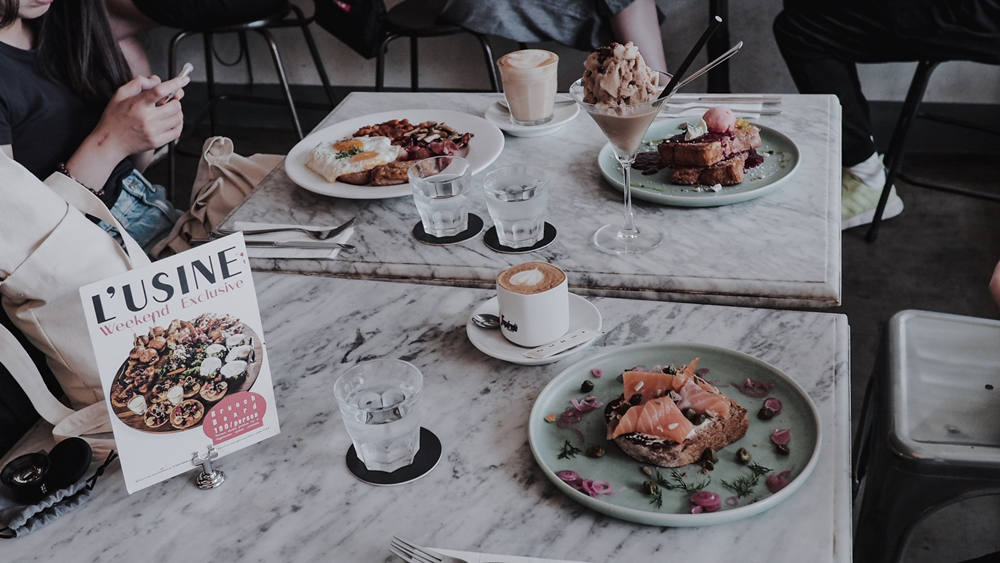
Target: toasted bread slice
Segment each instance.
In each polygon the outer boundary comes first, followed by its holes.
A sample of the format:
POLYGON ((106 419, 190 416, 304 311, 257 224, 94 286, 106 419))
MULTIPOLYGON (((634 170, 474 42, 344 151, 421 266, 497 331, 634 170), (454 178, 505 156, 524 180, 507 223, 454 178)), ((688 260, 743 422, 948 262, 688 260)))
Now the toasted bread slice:
POLYGON ((717 133, 711 132, 691 140, 684 140, 683 134, 665 139, 658 147, 661 163, 668 166, 705 167, 715 164, 735 154, 759 147, 762 143, 759 132, 759 128, 747 122, 743 122, 733 134, 717 133))
POLYGON ((399 160, 377 167, 372 170, 371 184, 375 186, 383 186, 403 184, 409 182, 408 173, 409 168, 413 165, 413 161, 397 161, 399 160))
POLYGON ((723 161, 707 167, 693 167, 673 166, 671 173, 671 182, 680 185, 711 185, 720 184, 724 186, 738 185, 744 181, 744 169, 747 153, 738 153, 723 161))
POLYGON ((355 185, 367 185, 371 183, 373 170, 364 171, 340 175, 337 179, 337 181, 355 185))
MULTIPOLYGON (((749 421, 746 408, 727 397, 730 403, 729 416, 717 418, 709 418, 702 424, 694 427, 694 436, 680 443, 636 432, 621 435, 612 439, 624 453, 641 462, 663 467, 679 467, 698 462, 707 447, 718 451, 743 437, 748 429, 749 421)), ((616 410, 626 401, 623 395, 609 403, 605 410, 605 419, 608 424, 616 423, 621 416, 616 410)))

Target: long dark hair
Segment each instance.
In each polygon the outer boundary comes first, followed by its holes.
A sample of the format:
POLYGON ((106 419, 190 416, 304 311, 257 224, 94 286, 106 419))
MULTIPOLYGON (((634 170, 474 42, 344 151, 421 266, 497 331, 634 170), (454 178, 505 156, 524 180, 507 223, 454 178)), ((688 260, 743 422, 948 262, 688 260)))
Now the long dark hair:
MULTIPOLYGON (((55 0, 45 14, 32 23, 37 31, 37 48, 38 62, 43 72, 51 78, 67 86, 86 101, 104 103, 110 100, 116 90, 131 79, 131 73, 112 31, 104 0, 55 0)), ((0 29, 11 24, 18 15, 20 0, 0 0, 0 29)))

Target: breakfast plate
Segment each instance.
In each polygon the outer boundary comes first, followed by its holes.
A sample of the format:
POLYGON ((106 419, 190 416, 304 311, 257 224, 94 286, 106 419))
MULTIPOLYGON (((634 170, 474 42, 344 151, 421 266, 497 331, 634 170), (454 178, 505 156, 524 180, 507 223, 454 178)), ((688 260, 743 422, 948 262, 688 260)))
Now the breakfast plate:
MULTIPOLYGON (((670 183, 670 168, 665 168, 651 175, 645 175, 640 171, 633 168, 631 178, 633 197, 651 202, 684 207, 711 207, 745 202, 769 194, 783 185, 792 178, 800 163, 801 158, 799 148, 792 139, 770 127, 755 124, 760 130, 762 145, 757 151, 764 159, 764 163, 747 171, 741 184, 733 186, 723 186, 717 193, 703 187, 678 185, 670 183)), ((656 146, 662 139, 682 132, 678 125, 692 120, 691 116, 657 120, 648 129, 640 151, 656 151, 656 146)), ((621 166, 615 158, 610 143, 603 147, 598 156, 598 165, 602 175, 612 186, 621 191, 623 187, 621 166)))
POLYGON ((601 513, 620 519, 648 525, 686 527, 722 524, 759 514, 781 503, 803 485, 818 462, 821 440, 819 413, 806 392, 786 374, 757 358, 725 348, 695 343, 649 343, 616 348, 578 362, 557 375, 543 390, 535 401, 529 420, 529 443, 537 463, 556 488, 577 502, 601 513), (719 460, 712 471, 703 474, 701 466, 691 465, 678 468, 676 476, 670 469, 652 467, 670 484, 676 485, 679 479, 691 487, 709 480, 704 490, 716 493, 726 500, 719 511, 691 514, 690 492, 660 484, 661 506, 657 507, 642 485, 645 480, 657 481, 657 473, 649 476, 642 471, 644 464, 625 455, 615 443, 607 440, 603 406, 585 414, 579 422, 567 428, 545 421, 547 415, 559 415, 572 406, 571 399, 582 400, 585 395, 592 394, 605 404, 622 394, 622 384, 616 379, 619 374, 636 366, 683 365, 700 356, 699 368, 708 368, 704 378, 729 397, 748 409, 749 428, 745 436, 717 452, 719 460), (740 496, 722 484, 754 476, 748 466, 737 462, 735 452, 744 447, 752 456, 752 461, 770 470, 740 496), (611 494, 599 494, 593 497, 572 487, 557 476, 560 471, 574 471, 583 479, 610 482, 611 494), (767 397, 755 398, 746 395, 729 383, 748 379, 774 384, 767 397), (788 454, 781 454, 770 438, 773 429, 792 429, 788 454), (760 420, 757 415, 766 398, 778 398, 782 404, 780 412, 770 420, 760 420), (774 493, 769 491, 764 478, 785 471, 790 471, 788 485, 774 493), (606 450, 601 458, 588 457, 585 453, 588 447, 598 445, 606 450), (564 455, 566 444, 583 450, 575 455, 564 455), (590 392, 581 392, 581 385, 585 380, 595 384, 590 392), (592 370, 601 370, 603 377, 595 378, 592 370), (575 431, 580 431, 585 441, 581 444, 575 431))
POLYGON ((555 133, 565 124, 574 119, 579 113, 580 109, 578 103, 561 103, 556 102, 553 109, 553 119, 547 123, 533 126, 523 126, 512 123, 509 111, 497 102, 490 105, 485 112, 484 117, 503 131, 513 136, 522 137, 537 137, 555 133))
MULTIPOLYGON (((495 358, 520 365, 541 365, 556 362, 576 353, 591 345, 596 339, 565 351, 545 358, 535 359, 525 357, 522 353, 531 349, 513 344, 504 337, 499 329, 485 329, 473 324, 472 317, 478 314, 486 314, 499 315, 498 298, 492 297, 474 310, 467 323, 467 334, 471 343, 483 353, 495 358)), ((569 333, 585 328, 600 332, 602 324, 602 316, 596 306, 583 297, 569 293, 569 333)))
POLYGON ((504 134, 493 124, 481 117, 455 111, 430 109, 411 109, 382 112, 350 119, 333 124, 310 134, 292 148, 285 159, 285 170, 291 180, 304 189, 323 195, 351 199, 383 199, 408 196, 412 194, 409 183, 387 186, 361 186, 338 182, 329 182, 306 166, 306 162, 311 152, 319 143, 349 138, 362 127, 394 120, 408 119, 414 125, 427 121, 442 122, 462 133, 468 132, 473 134, 468 147, 459 151, 457 155, 467 159, 472 164, 472 174, 479 173, 495 161, 504 147, 504 134))

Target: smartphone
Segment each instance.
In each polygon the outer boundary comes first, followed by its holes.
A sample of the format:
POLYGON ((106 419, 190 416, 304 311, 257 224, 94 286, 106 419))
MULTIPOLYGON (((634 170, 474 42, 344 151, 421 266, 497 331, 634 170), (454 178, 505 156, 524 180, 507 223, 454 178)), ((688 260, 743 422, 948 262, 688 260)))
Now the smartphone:
MULTIPOLYGON (((189 75, 193 71, 194 67, 190 62, 186 62, 183 66, 181 70, 176 77, 177 78, 189 75)), ((176 95, 176 90, 158 101, 156 104, 157 107, 161 106, 173 100, 176 95)))

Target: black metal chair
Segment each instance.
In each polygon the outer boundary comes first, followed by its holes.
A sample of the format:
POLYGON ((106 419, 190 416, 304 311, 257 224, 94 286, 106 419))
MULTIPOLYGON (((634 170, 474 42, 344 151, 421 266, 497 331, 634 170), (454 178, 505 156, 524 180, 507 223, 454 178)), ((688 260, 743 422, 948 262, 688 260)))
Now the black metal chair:
MULTIPOLYGON (((299 7, 290 3, 285 3, 277 8, 274 13, 262 19, 238 24, 182 30, 173 37, 170 43, 168 65, 168 76, 174 76, 177 71, 177 48, 181 41, 190 36, 199 34, 203 35, 208 102, 193 121, 190 130, 194 132, 206 116, 210 116, 211 134, 216 135, 216 104, 225 100, 288 106, 293 127, 300 140, 304 137, 295 102, 292 97, 278 47, 270 30, 297 27, 301 30, 330 103, 329 107, 315 104, 299 103, 301 107, 331 110, 337 104, 334 93, 309 27, 315 18, 306 16, 299 7), (255 32, 267 42, 284 97, 280 99, 246 94, 217 94, 214 73, 215 52, 213 39, 216 35, 237 33, 239 38, 239 55, 233 63, 219 62, 227 66, 234 66, 245 59, 250 86, 254 83, 247 39, 247 32, 255 32)), ((169 190, 172 197, 174 187, 176 142, 169 147, 169 190)))
POLYGON ((865 483, 853 544, 854 563, 897 563, 901 561, 913 529, 930 514, 950 504, 978 496, 1000 494, 1000 435, 993 413, 999 400, 994 394, 995 371, 989 368, 1000 358, 993 343, 1000 334, 1000 321, 913 310, 899 312, 890 320, 881 340, 876 364, 868 384, 854 444, 852 467, 854 496, 865 483))
POLYGON ((411 91, 419 91, 419 62, 418 39, 456 35, 466 33, 474 35, 480 42, 485 59, 490 83, 493 92, 500 92, 496 69, 489 41, 485 35, 471 31, 437 17, 434 11, 428 8, 422 0, 405 0, 388 11, 386 16, 385 35, 377 56, 376 67, 376 91, 384 91, 385 57, 389 44, 398 39, 406 37, 410 40, 410 57, 411 91))
MULTIPOLYGON (((886 167, 886 181, 872 222, 866 236, 866 242, 876 242, 883 213, 889 197, 891 188, 897 178, 913 186, 987 200, 1000 202, 1000 193, 985 192, 952 186, 932 183, 903 173, 902 166, 906 139, 914 120, 918 117, 967 128, 978 131, 1000 136, 1000 131, 977 124, 919 111, 928 84, 933 72, 943 61, 920 61, 910 85, 903 107, 883 162, 886 167)), ((996 65, 998 61, 977 61, 996 65)))

